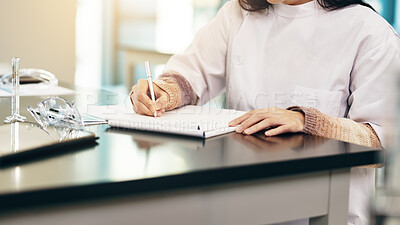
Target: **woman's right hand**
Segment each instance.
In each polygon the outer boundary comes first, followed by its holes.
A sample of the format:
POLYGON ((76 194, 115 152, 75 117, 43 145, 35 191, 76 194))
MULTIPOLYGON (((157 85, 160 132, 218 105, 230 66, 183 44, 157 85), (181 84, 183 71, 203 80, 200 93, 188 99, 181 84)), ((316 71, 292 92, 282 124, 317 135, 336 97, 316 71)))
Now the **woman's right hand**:
POLYGON ((154 104, 152 101, 149 87, 147 79, 140 79, 136 85, 132 87, 132 90, 130 94, 130 99, 132 103, 134 111, 139 114, 153 116, 156 110, 158 118, 164 112, 166 107, 169 102, 169 97, 168 93, 161 89, 157 84, 153 83, 153 87, 156 100, 154 104))

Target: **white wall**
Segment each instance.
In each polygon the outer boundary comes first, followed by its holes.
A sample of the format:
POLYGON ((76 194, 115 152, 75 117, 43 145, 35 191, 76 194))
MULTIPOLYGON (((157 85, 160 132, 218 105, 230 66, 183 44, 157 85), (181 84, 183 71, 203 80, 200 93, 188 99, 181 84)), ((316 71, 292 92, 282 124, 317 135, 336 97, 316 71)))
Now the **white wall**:
POLYGON ((76 0, 0 0, 0 63, 11 63, 12 56, 17 56, 21 58, 21 68, 39 68, 47 70, 55 74, 59 80, 70 83, 74 83, 75 65, 75 22, 76 0))

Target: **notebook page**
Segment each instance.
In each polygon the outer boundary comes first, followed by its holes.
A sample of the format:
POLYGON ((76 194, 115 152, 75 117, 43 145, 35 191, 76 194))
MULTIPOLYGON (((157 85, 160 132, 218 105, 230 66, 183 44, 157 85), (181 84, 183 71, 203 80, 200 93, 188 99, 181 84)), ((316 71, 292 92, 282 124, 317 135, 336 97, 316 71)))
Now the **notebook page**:
POLYGON ((149 116, 137 115, 130 107, 126 107, 122 105, 116 105, 114 106, 97 106, 96 110, 89 110, 92 111, 96 111, 97 117, 99 112, 101 112, 108 122, 110 126, 128 128, 140 130, 153 131, 206 137, 210 135, 213 136, 223 133, 229 132, 234 130, 234 128, 228 126, 228 122, 244 114, 245 112, 236 110, 218 109, 208 107, 194 106, 187 106, 171 111, 163 113, 161 117, 156 118, 149 116), (209 135, 205 135, 207 131, 209 135))

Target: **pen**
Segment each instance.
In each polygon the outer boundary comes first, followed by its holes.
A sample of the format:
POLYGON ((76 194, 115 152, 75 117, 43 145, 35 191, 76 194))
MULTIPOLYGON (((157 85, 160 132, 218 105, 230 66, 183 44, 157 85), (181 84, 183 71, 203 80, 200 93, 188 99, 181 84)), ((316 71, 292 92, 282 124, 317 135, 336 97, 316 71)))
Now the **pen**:
MULTIPOLYGON (((155 97, 153 85, 151 72, 150 67, 149 61, 145 61, 145 65, 147 77, 148 82, 150 91, 151 98, 153 102, 154 104, 155 102, 155 97)), ((157 113, 155 110, 154 115, 155 119, 157 117, 157 113)))

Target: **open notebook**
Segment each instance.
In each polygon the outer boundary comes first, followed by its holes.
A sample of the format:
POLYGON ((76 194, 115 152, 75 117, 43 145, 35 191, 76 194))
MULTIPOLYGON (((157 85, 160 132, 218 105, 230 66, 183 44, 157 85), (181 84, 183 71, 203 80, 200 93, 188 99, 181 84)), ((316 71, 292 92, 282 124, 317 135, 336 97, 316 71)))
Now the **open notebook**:
POLYGON ((207 138, 234 131, 236 127, 229 127, 228 122, 246 113, 242 111, 223 109, 217 109, 204 106, 187 106, 171 111, 163 113, 161 117, 154 118, 154 117, 140 115, 135 113, 130 106, 118 105, 109 105, 107 106, 95 106, 90 108, 87 113, 105 118, 109 125, 113 127, 125 128, 139 130, 161 132, 207 138))

